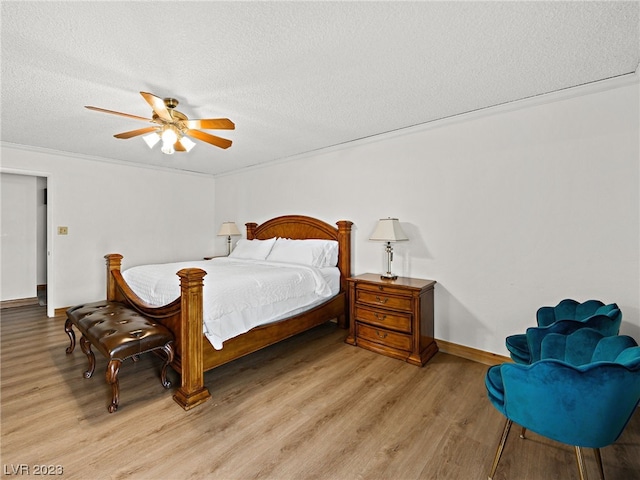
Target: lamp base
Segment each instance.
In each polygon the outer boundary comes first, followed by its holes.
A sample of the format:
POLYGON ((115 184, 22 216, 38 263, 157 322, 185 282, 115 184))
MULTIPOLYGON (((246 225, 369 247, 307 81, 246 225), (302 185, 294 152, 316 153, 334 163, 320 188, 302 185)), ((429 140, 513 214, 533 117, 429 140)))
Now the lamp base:
POLYGON ((395 280, 399 277, 396 275, 392 274, 388 272, 389 273, 383 274, 380 276, 382 280, 395 280))

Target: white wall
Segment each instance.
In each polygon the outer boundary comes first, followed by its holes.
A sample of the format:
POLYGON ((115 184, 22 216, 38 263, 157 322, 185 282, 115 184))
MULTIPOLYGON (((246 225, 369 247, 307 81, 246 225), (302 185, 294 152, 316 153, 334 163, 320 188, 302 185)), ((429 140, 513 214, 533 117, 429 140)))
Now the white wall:
POLYGON ((8 174, 0 174, 1 211, 0 213, 1 227, 0 260, 1 266, 0 301, 31 298, 36 297, 37 274, 37 239, 36 235, 37 227, 37 182, 36 177, 8 174))
MULTIPOLYGON (((3 173, 19 173, 47 177, 48 199, 49 250, 51 254, 48 273, 48 302, 50 309, 67 307, 79 303, 103 299, 105 295, 105 254, 118 252, 124 255, 123 268, 144 263, 178 261, 211 255, 216 243, 224 244, 217 236, 214 214, 214 177, 103 162, 58 153, 1 145, 2 168, 3 173), (56 235, 57 226, 68 226, 68 236, 56 235)), ((5 265, 3 261, 2 272, 4 277, 5 265)))
POLYGON ((534 325, 536 308, 543 305, 554 305, 563 298, 596 299, 620 304, 623 314, 622 331, 640 340, 640 316, 639 95, 638 81, 606 82, 440 122, 292 161, 216 177, 216 218, 235 220, 240 225, 284 214, 308 214, 332 223, 343 218, 354 222, 354 273, 381 272, 385 269, 383 245, 368 240, 379 217, 398 216, 411 241, 397 244, 393 271, 403 275, 437 280, 435 337, 451 342, 505 355, 504 338, 534 325))

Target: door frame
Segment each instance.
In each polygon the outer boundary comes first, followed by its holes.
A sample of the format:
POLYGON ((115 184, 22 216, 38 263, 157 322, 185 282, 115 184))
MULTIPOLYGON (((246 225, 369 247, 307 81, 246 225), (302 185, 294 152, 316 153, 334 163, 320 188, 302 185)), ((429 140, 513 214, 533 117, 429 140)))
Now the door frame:
POLYGON ((47 182, 47 188, 46 245, 46 259, 47 270, 46 274, 47 282, 47 317, 55 317, 55 277, 53 269, 54 250, 53 247, 53 217, 55 193, 53 174, 49 172, 16 169, 12 168, 5 168, 0 166, 0 173, 20 175, 46 178, 47 182))

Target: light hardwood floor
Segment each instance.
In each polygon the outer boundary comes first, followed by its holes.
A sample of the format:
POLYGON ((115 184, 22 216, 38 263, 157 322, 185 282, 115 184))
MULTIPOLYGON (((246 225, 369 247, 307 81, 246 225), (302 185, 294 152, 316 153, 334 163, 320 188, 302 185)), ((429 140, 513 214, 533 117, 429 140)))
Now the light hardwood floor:
MULTIPOLYGON (((88 362, 78 345, 71 355, 64 354, 68 344, 63 317, 47 319, 45 307, 29 306, 2 310, 0 323, 1 349, 1 457, 3 476, 10 477, 13 469, 26 465, 33 479, 35 465, 60 465, 65 479, 399 479, 486 479, 505 419, 488 402, 483 382, 487 366, 439 352, 423 369, 343 343, 346 332, 329 323, 277 345, 221 367, 204 375, 213 399, 186 413, 172 399, 172 393, 162 388, 159 380, 160 358, 147 354, 137 362, 127 361, 120 371, 120 409, 112 415, 106 411, 111 392, 104 379, 105 360, 98 352, 96 370, 93 379, 82 378, 88 362)), ((513 428, 495 479, 547 480, 579 478, 572 449, 531 433, 526 441, 518 438, 519 429, 513 428)), ((617 443, 601 451, 608 480, 640 479, 640 414, 636 414, 617 443)), ((598 478, 592 453, 586 452, 590 478, 598 478)))

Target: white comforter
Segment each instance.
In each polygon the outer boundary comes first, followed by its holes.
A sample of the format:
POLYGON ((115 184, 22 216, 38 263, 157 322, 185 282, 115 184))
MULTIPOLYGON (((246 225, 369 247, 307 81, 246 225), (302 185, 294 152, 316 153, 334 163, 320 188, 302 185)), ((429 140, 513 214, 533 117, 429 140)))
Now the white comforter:
POLYGON ((281 319, 308 306, 318 304, 338 292, 324 277, 325 270, 302 265, 250 260, 232 259, 224 257, 211 260, 137 266, 122 272, 124 279, 139 297, 151 305, 162 306, 176 299, 180 294, 179 278, 176 274, 179 270, 189 267, 199 268, 207 272, 204 281, 203 303, 204 333, 215 349, 221 349, 224 341, 246 332, 257 326, 281 319))

